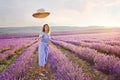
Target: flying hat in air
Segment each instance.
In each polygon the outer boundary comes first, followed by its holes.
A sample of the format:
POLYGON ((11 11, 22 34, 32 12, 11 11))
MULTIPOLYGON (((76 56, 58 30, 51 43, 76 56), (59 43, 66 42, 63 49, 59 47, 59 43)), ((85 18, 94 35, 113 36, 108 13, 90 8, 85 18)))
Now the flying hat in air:
POLYGON ((34 12, 32 16, 36 18, 44 18, 48 16, 49 14, 50 16, 50 12, 47 12, 43 9, 38 9, 36 13, 35 14, 34 12))

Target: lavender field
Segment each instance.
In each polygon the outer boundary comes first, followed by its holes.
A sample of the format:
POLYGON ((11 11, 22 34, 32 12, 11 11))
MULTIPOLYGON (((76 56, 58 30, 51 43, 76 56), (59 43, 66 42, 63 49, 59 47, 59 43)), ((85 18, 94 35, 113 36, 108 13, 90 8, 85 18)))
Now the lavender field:
POLYGON ((26 34, 1 34, 0 37, 0 80, 120 80, 120 29, 116 29, 112 28, 113 29, 105 29, 87 30, 83 30, 59 32, 54 32, 51 34, 52 38, 52 40, 49 46, 48 66, 47 67, 49 73, 45 74, 47 79, 44 78, 39 76, 38 55, 38 46, 40 43, 40 41, 36 42, 38 41, 34 40, 38 37, 38 34, 26 34))

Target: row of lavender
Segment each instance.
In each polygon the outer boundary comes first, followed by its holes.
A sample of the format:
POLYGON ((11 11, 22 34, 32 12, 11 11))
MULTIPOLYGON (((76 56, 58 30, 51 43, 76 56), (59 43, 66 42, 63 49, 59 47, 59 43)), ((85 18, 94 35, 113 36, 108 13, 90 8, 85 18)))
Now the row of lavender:
POLYGON ((50 65, 53 72, 55 76, 54 77, 55 80, 90 80, 90 78, 86 76, 85 75, 82 70, 82 69, 77 66, 77 65, 72 62, 59 50, 54 46, 54 47, 50 45, 49 54, 49 58, 48 56, 50 64, 50 65))
POLYGON ((103 52, 108 54, 117 55, 115 56, 120 57, 120 46, 114 45, 114 46, 103 44, 105 43, 87 43, 83 42, 85 43, 80 43, 81 46, 90 47, 88 48, 96 49, 98 51, 103 52))
POLYGON ((103 52, 105 54, 115 55, 116 57, 120 57, 120 46, 115 45, 113 46, 103 43, 98 43, 90 42, 76 41, 72 40, 70 41, 66 40, 62 40, 62 41, 73 44, 79 46, 86 47, 90 47, 88 48, 94 49, 100 52, 103 52))
POLYGON ((0 49, 1 51, 6 49, 7 48, 11 47, 10 48, 10 49, 2 52, 1 54, 0 52, 0 61, 6 60, 9 56, 13 55, 17 50, 24 48, 28 46, 34 42, 34 39, 33 41, 34 38, 21 38, 19 39, 0 39, 0 49))
POLYGON ((96 33, 92 34, 80 34, 74 35, 76 34, 72 35, 74 34, 66 35, 64 35, 60 36, 62 35, 56 36, 54 36, 53 39, 58 40, 62 40, 75 41, 79 41, 88 42, 92 43, 90 42, 94 43, 92 42, 97 43, 103 43, 111 45, 116 45, 120 46, 120 38, 119 33, 115 32, 117 33, 111 33, 113 32, 109 33, 101 33, 97 34, 99 33, 95 34, 96 33))
POLYGON ((57 41, 53 40, 53 43, 57 45, 59 45, 65 48, 66 49, 68 49, 79 55, 79 57, 89 62, 93 65, 93 67, 106 73, 108 73, 117 77, 120 77, 120 59, 116 57, 107 55, 106 54, 102 54, 99 52, 98 52, 95 50, 89 48, 85 48, 76 46, 69 43, 66 43, 61 41, 57 41))
POLYGON ((0 39, 8 39, 21 38, 26 38, 37 37, 39 35, 36 33, 28 33, 30 34, 26 33, 22 34, 23 33, 19 34, 20 33, 16 34, 0 34, 0 39))
MULTIPOLYGON (((91 38, 88 38, 91 36, 86 35, 82 36, 84 35, 76 35, 78 36, 74 35, 71 34, 71 37, 70 35, 68 36, 56 36, 52 38, 55 40, 59 40, 67 42, 74 44, 79 45, 86 47, 87 47, 98 50, 98 51, 103 52, 108 54, 117 55, 115 56, 120 57, 120 40, 119 39, 115 40, 114 39, 114 38, 110 40, 108 40, 112 37, 110 35, 108 39, 104 37, 104 38, 101 39, 97 37, 93 34, 91 38)), ((120 36, 116 35, 113 37, 117 38, 120 36)))
POLYGON ((33 61, 33 58, 32 58, 35 51, 37 47, 38 43, 35 43, 35 44, 26 49, 15 61, 15 62, 8 67, 8 69, 7 69, 3 72, 2 72, 0 76, 0 80, 24 80, 24 77, 23 77, 25 74, 28 68, 29 68, 33 61))
MULTIPOLYGON (((41 33, 14 33, 12 34, 0 34, 0 39, 12 39, 19 38, 17 39, 24 38, 28 38, 39 37, 37 36, 41 33)), ((57 35, 61 35, 61 32, 52 32, 51 35, 53 36, 57 35)), ((71 33, 71 32, 70 31, 70 33, 71 33)), ((64 34, 63 33, 63 35, 64 35, 64 34)))

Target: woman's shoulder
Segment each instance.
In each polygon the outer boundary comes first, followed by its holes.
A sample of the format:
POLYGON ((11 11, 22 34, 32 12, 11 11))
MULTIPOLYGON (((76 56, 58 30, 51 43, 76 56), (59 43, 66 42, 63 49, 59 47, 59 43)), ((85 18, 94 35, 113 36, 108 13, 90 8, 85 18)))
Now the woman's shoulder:
POLYGON ((40 35, 43 36, 44 34, 44 32, 40 32, 40 35))

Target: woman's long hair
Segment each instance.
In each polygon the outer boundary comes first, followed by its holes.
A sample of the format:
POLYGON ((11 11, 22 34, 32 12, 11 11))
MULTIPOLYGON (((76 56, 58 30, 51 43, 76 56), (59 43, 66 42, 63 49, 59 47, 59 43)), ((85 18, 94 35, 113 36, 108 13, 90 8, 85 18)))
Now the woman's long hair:
POLYGON ((48 26, 48 30, 47 34, 50 34, 51 32, 50 28, 48 24, 44 24, 42 30, 42 32, 45 32, 45 26, 48 26))

